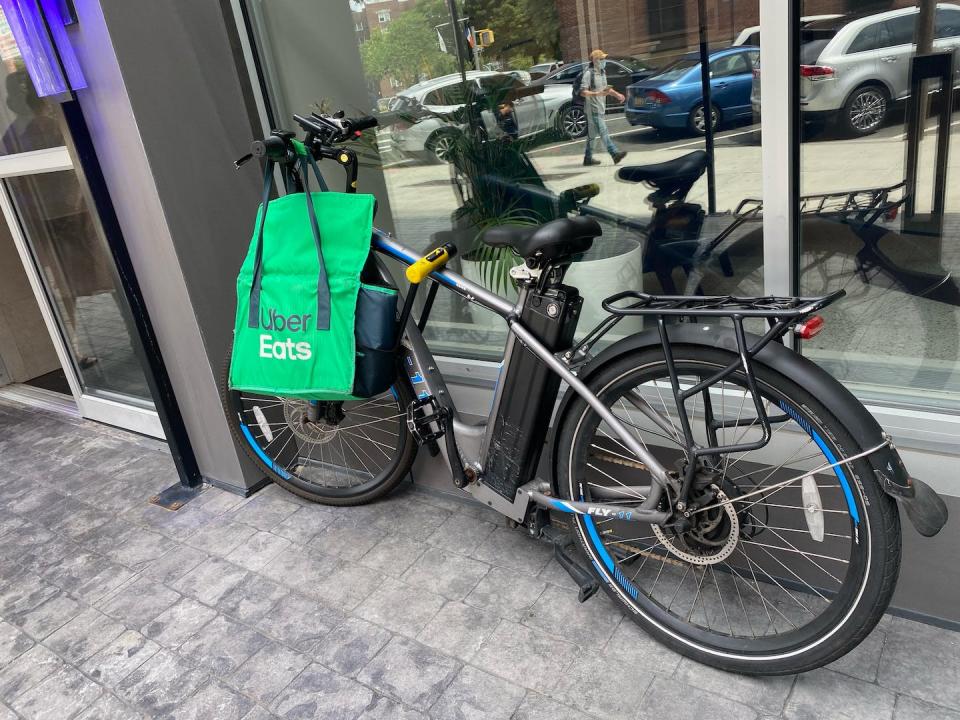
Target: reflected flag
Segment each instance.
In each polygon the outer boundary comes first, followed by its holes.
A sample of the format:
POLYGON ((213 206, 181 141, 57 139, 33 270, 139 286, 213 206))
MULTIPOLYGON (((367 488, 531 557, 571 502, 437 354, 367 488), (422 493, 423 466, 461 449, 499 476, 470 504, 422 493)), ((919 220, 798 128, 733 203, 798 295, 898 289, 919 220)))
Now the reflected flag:
POLYGON ((472 27, 467 26, 465 29, 465 34, 467 43, 471 49, 475 49, 475 45, 474 32, 472 27))
POLYGON ((444 40, 440 31, 437 27, 438 43, 440 52, 445 53, 447 52, 447 48, 444 40))

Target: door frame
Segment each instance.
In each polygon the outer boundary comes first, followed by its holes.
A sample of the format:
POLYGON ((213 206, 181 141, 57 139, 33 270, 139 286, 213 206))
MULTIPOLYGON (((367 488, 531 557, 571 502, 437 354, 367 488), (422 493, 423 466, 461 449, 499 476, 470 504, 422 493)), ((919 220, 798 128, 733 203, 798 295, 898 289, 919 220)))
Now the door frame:
POLYGON ((58 318, 32 250, 20 223, 7 188, 2 181, 8 178, 53 172, 77 170, 67 146, 39 150, 0 157, 0 214, 8 226, 30 284, 74 398, 82 417, 112 425, 161 439, 166 438, 156 410, 85 393, 58 318))

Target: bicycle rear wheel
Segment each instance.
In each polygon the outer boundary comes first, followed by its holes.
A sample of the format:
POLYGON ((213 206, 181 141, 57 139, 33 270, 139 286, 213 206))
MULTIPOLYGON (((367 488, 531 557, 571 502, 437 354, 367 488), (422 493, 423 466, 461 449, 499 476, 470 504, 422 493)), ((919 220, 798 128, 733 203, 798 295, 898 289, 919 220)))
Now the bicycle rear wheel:
POLYGON ((408 384, 398 380, 385 394, 363 400, 319 403, 317 422, 308 421, 308 401, 232 390, 228 384, 230 359, 229 353, 221 374, 220 392, 230 427, 237 441, 254 463, 274 482, 291 492, 315 502, 334 505, 357 505, 370 502, 390 492, 408 472, 414 460, 417 447, 405 423, 406 409, 413 398, 408 384))
MULTIPOLYGON (((772 420, 773 439, 760 450, 707 457, 693 485, 688 526, 664 527, 577 515, 576 530, 594 569, 608 593, 627 609, 631 618, 668 646, 701 662, 735 672, 758 674, 793 673, 818 667, 847 653, 870 632, 888 605, 899 570, 900 530, 895 503, 878 488, 869 464, 863 459, 830 469, 831 464, 864 451, 822 403, 783 375, 754 359, 761 403, 772 420)), ((636 434, 668 469, 682 469, 684 443, 662 348, 642 350, 612 362, 588 383, 608 408, 636 434), (661 428, 638 408, 644 401, 660 415, 661 428)), ((649 473, 582 399, 572 406, 560 431, 557 472, 560 491, 570 499, 634 505, 640 501, 633 488, 651 484, 649 473), (628 496, 610 501, 611 492, 628 496)), ((753 396, 743 376, 735 375, 688 400, 686 408, 698 444, 705 447, 752 442, 762 436, 753 396), (706 428, 705 403, 720 426, 712 443, 706 428)), ((732 353, 707 347, 681 346, 673 348, 681 385, 694 386, 736 358, 732 353)), ((665 498, 662 510, 676 501, 665 498)))

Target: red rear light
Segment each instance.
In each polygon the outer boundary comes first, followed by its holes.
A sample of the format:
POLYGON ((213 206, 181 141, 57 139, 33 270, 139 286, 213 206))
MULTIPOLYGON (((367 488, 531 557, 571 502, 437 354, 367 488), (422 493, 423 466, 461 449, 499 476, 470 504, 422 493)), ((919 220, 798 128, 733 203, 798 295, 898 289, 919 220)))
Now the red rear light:
POLYGON ((661 91, 656 89, 645 92, 649 102, 657 104, 667 104, 671 102, 670 97, 661 91))
POLYGON ((895 205, 887 211, 884 217, 886 221, 892 221, 896 219, 898 215, 899 205, 895 205))
POLYGON ((798 325, 794 328, 795 334, 803 340, 808 340, 816 336, 825 326, 825 322, 822 316, 814 315, 798 325))
POLYGON ((833 68, 827 66, 809 65, 801 65, 800 70, 801 77, 814 78, 821 78, 832 77, 835 72, 833 68))

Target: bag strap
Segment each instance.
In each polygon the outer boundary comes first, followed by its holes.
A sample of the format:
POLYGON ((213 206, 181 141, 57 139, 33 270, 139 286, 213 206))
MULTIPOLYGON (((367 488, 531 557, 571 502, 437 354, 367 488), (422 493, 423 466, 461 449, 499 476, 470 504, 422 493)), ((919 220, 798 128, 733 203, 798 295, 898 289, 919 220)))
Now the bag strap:
POLYGON ((318 275, 317 298, 317 330, 329 330, 330 323, 331 303, 328 281, 322 250, 321 238, 311 193, 309 187, 309 169, 308 165, 312 165, 322 190, 326 191, 326 187, 316 163, 309 152, 300 156, 301 174, 303 178, 306 203, 317 250, 319 270, 318 275))
POLYGON ((263 237, 265 222, 272 187, 274 164, 271 160, 266 165, 261 205, 260 222, 257 232, 257 245, 254 264, 254 270, 248 307, 248 328, 259 328, 259 321, 260 315, 259 311, 262 269, 263 237))
MULTIPOLYGON (((310 164, 322 190, 326 192, 327 188, 315 160, 308 154, 300 156, 299 164, 304 186, 305 199, 318 256, 317 315, 317 330, 329 330, 330 322, 331 304, 328 280, 322 252, 319 228, 309 187, 310 164)), ((251 285, 248 316, 248 328, 260 328, 260 301, 262 281, 263 236, 273 177, 273 162, 268 162, 265 174, 259 227, 257 231, 257 248, 255 257, 253 278, 251 285)))

